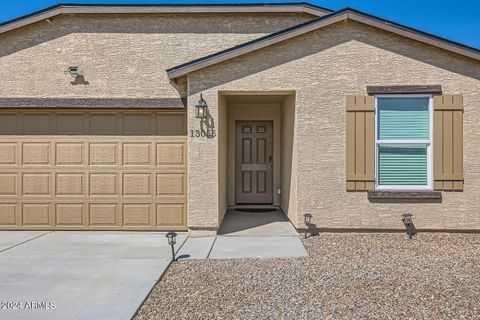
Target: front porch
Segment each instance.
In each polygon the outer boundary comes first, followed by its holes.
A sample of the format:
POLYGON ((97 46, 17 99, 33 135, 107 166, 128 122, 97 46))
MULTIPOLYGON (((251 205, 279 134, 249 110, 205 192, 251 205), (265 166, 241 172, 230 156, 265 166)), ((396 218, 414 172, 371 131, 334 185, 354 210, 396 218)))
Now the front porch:
POLYGON ((260 92, 226 91, 218 91, 217 101, 207 101, 209 105, 208 117, 204 119, 195 118, 194 110, 189 110, 189 127, 205 131, 203 140, 192 134, 189 138, 189 228, 191 236, 202 236, 235 232, 247 234, 271 228, 274 234, 276 224, 264 225, 264 220, 269 214, 265 213, 262 218, 246 213, 241 214, 237 209, 275 209, 277 218, 292 222, 297 228, 298 219, 296 213, 296 180, 295 176, 296 168, 294 127, 295 123, 295 92, 291 91, 260 92), (210 167, 209 175, 199 174, 198 170, 204 171, 212 162, 218 165, 210 167), (207 198, 211 205, 207 207, 204 202, 207 198), (197 192, 202 193, 203 197, 198 196, 197 192), (207 218, 200 221, 199 216, 207 218), (216 216, 212 215, 216 207, 216 216), (208 133, 215 132, 213 136, 208 133), (248 231, 243 230, 247 226, 248 231))
POLYGON ((304 257, 308 256, 297 232, 286 216, 278 209, 265 211, 261 210, 253 211, 249 211, 229 210, 225 215, 217 236, 201 237, 189 237, 179 250, 178 255, 178 260, 217 259, 262 258, 281 258, 304 257))
POLYGON ((268 210, 270 209, 262 210, 238 209, 236 210, 228 210, 223 219, 218 235, 239 236, 298 236, 297 232, 289 220, 282 211, 278 209, 268 210))

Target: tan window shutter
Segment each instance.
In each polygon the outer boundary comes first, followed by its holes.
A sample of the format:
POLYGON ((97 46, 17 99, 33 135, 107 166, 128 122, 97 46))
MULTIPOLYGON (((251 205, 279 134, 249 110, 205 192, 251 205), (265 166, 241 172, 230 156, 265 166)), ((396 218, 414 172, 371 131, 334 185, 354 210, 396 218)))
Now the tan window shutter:
POLYGON ((434 97, 433 103, 434 105, 434 115, 433 144, 434 190, 459 191, 463 190, 464 177, 463 174, 463 99, 462 95, 440 95, 434 97))
POLYGON ((347 96, 346 142, 346 189, 349 191, 363 191, 375 189, 375 98, 372 96, 347 96))

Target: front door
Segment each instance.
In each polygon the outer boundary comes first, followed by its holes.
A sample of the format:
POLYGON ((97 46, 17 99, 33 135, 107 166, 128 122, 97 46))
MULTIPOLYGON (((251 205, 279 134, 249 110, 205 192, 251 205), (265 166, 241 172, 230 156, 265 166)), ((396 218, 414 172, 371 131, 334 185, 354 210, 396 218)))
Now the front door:
POLYGON ((272 186, 273 180, 273 135, 272 122, 268 121, 257 121, 253 122, 239 121, 236 124, 236 191, 236 204, 272 204, 273 200, 272 186))

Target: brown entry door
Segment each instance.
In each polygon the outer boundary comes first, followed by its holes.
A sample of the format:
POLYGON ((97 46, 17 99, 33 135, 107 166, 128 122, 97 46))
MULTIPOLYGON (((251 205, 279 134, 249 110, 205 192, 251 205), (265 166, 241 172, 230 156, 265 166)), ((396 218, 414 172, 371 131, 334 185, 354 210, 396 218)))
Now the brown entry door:
POLYGON ((272 200, 273 196, 272 191, 273 154, 272 131, 272 122, 266 121, 247 122, 246 121, 236 122, 236 204, 272 204, 272 200))

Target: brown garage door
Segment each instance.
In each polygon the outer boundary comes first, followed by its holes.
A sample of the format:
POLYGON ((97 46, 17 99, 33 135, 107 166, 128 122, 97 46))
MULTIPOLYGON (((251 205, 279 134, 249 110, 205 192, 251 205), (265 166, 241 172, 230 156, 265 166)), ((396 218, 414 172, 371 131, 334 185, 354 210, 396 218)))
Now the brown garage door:
POLYGON ((65 229, 154 230, 186 230, 186 126, 184 113, 157 111, 63 111, 59 110, 46 112, 13 110, 0 112, 0 229, 65 229))

